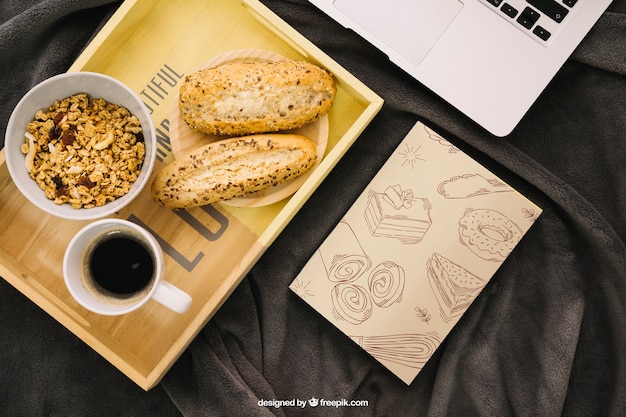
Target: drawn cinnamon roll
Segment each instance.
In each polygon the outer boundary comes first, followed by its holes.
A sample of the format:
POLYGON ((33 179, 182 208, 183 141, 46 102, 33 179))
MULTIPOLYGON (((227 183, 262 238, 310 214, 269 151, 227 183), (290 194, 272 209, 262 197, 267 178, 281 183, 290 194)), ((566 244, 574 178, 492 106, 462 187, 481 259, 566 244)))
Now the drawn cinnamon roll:
POLYGON ((373 309, 372 300, 367 290, 359 285, 342 283, 336 285, 331 292, 332 307, 333 315, 339 320, 343 320, 355 325, 361 324, 371 317, 373 309))
POLYGON ((365 253, 349 224, 342 220, 336 227, 336 231, 332 233, 318 251, 322 259, 328 279, 334 282, 351 282, 357 279, 370 267, 371 263, 370 259, 365 253))
POLYGON ((368 286, 374 302, 378 307, 386 308, 401 300, 405 284, 405 273, 403 268, 399 265, 390 261, 384 261, 377 265, 370 274, 368 280, 368 286))

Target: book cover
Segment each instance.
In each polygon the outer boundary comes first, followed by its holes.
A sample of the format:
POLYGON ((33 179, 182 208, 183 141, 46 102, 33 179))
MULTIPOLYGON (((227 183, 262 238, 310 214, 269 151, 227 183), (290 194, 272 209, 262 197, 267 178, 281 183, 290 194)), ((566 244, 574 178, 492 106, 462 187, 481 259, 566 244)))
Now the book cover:
POLYGON ((412 129, 290 285, 290 289, 407 384, 411 383, 444 339, 542 212, 539 207, 428 127, 419 121, 412 129))

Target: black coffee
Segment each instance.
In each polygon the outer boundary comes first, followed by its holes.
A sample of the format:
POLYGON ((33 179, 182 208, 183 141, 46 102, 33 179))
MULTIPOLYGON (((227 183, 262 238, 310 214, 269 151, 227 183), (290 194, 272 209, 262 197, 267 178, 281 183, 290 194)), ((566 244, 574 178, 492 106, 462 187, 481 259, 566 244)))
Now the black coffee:
POLYGON ((98 238, 92 245, 87 258, 88 278, 96 291, 102 292, 102 290, 110 296, 126 299, 143 290, 153 281, 155 268, 155 261, 149 249, 145 248, 146 243, 142 242, 141 238, 128 231, 112 232, 98 238))

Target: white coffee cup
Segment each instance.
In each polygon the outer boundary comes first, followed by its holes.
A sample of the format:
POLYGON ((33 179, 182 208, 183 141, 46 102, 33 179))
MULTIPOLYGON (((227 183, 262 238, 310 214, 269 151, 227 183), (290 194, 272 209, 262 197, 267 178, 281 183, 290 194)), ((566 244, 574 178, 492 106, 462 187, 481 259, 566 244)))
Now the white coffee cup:
POLYGON ((141 307, 151 299, 178 313, 185 313, 190 307, 192 300, 191 296, 164 279, 164 257, 161 247, 153 235, 140 226, 127 220, 108 218, 91 223, 79 231, 71 240, 66 250, 63 263, 64 280, 69 291, 76 301, 88 310, 104 315, 119 315, 131 312, 141 307))

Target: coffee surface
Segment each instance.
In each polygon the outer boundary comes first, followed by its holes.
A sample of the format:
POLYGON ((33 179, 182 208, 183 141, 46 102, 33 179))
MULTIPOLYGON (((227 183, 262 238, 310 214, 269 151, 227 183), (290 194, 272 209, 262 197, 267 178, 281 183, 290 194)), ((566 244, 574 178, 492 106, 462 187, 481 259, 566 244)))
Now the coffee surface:
POLYGON ((154 271, 154 264, 150 255, 143 245, 132 238, 126 237, 114 237, 103 242, 94 250, 90 264, 91 274, 100 286, 109 291, 118 294, 129 294, 141 290, 149 283, 154 271))
POLYGON ((84 285, 95 296, 104 301, 116 303, 131 302, 144 296, 150 289, 154 280, 155 266, 155 260, 147 244, 142 237, 129 230, 116 230, 101 236, 94 240, 87 251, 84 268, 84 285))

